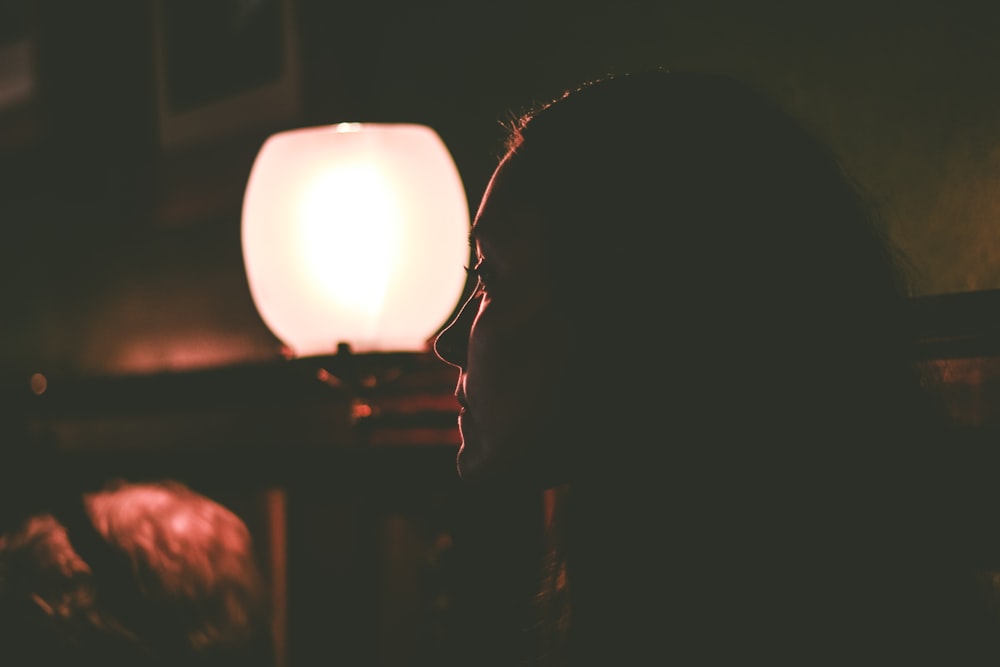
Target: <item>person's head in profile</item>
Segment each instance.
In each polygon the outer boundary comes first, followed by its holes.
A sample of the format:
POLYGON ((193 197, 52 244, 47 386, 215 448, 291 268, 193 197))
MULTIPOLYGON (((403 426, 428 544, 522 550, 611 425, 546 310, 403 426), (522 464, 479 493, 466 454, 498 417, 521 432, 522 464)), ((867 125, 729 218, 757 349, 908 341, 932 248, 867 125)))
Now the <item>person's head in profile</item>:
POLYGON ((78 506, 33 514, 0 539, 0 652, 14 664, 30 666, 79 664, 140 667, 273 665, 268 598, 246 523, 228 508, 176 481, 130 483, 117 481, 82 497, 78 506))
MULTIPOLYGON (((571 465, 594 448, 573 443, 640 433, 651 423, 667 433, 688 422, 702 432, 747 418, 772 424, 839 412, 848 423, 858 409, 894 400, 900 387, 885 395, 886 383, 899 382, 908 359, 901 328, 904 287, 888 242, 855 185, 845 177, 832 153, 800 124, 755 90, 724 76, 656 71, 615 77, 590 84, 513 122, 508 147, 485 193, 473 226, 476 290, 458 317, 435 341, 439 357, 461 368, 462 448, 458 463, 463 478, 474 481, 501 475, 528 475, 545 486, 569 480, 571 465), (878 381, 856 381, 879 372, 878 381)), ((633 470, 645 468, 645 457, 663 450, 634 443, 618 456, 600 447, 600 467, 626 461, 633 470)))
POLYGON ((597 79, 513 119, 504 152, 481 200, 471 233, 475 291, 434 343, 438 356, 459 369, 459 475, 471 485, 526 485, 561 490, 559 561, 551 589, 572 602, 550 626, 569 629, 570 655, 598 657, 662 643, 679 652, 697 645, 704 659, 742 646, 747 656, 805 659, 848 655, 866 644, 898 658, 930 645, 932 623, 946 615, 938 568, 948 560, 936 538, 939 492, 928 488, 937 416, 922 388, 907 323, 907 268, 864 192, 844 172, 836 155, 813 131, 755 88, 720 74, 653 71, 597 79))

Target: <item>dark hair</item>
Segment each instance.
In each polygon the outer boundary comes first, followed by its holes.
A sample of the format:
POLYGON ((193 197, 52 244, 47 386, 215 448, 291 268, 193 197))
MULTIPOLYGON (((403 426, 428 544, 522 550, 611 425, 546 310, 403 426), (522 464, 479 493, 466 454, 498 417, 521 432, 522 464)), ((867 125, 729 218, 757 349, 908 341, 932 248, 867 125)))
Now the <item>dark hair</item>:
POLYGON ((927 395, 913 357, 902 256, 886 236, 871 202, 816 134, 756 89, 723 75, 656 70, 593 81, 512 122, 503 174, 507 194, 541 215, 549 274, 559 303, 577 325, 578 376, 562 407, 576 416, 574 472, 562 496, 561 530, 548 591, 569 600, 570 656, 587 664, 694 648, 707 661, 724 655, 808 664, 839 658, 855 664, 860 650, 893 663, 979 651, 983 619, 966 561, 951 549, 942 417, 927 395), (568 588, 552 584, 567 573, 568 588))
POLYGON ((800 312, 829 320, 843 311, 856 326, 855 314, 867 308, 882 326, 868 326, 869 332, 882 330, 897 317, 898 294, 907 290, 896 267, 898 257, 857 186, 844 175, 834 154, 802 125, 754 89, 725 76, 654 71, 592 82, 522 118, 511 129, 512 172, 520 175, 521 193, 544 212, 550 235, 553 280, 587 278, 583 270, 562 271, 564 258, 578 267, 581 261, 598 260, 589 273, 605 285, 617 277, 641 290, 643 279, 666 295, 694 293, 717 311, 751 315, 770 303, 783 310, 793 298, 800 312), (567 246, 584 254, 555 250, 567 246))

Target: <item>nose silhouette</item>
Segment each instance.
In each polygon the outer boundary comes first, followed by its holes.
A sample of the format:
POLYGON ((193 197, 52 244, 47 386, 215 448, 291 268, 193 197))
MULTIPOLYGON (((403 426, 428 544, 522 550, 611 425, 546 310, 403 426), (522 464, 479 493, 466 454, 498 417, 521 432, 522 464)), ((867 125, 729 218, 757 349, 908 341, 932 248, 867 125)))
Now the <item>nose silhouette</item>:
POLYGON ((433 346, 434 351, 438 358, 451 365, 462 368, 466 361, 468 346, 468 341, 471 325, 470 303, 473 299, 469 298, 455 317, 438 335, 435 339, 433 346))

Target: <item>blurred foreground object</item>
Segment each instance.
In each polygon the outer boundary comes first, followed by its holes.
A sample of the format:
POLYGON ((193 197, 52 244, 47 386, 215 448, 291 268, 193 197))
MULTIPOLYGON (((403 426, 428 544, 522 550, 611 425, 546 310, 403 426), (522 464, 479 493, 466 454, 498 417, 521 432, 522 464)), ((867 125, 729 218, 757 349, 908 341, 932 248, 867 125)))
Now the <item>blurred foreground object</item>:
POLYGON ((54 512, 31 515, 16 529, 0 536, 0 645, 5 656, 17 655, 18 665, 97 664, 105 666, 264 666, 274 664, 267 595, 246 524, 230 510, 181 484, 169 481, 154 483, 113 483, 95 493, 77 496, 79 503, 63 502, 54 512))

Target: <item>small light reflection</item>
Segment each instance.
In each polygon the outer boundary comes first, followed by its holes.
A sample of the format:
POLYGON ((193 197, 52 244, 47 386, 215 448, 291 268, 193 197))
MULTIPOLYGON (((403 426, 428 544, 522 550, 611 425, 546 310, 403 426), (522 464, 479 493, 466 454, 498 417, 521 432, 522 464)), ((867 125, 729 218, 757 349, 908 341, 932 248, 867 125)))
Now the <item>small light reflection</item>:
POLYGON ((337 376, 331 373, 327 369, 320 368, 316 374, 317 379, 331 387, 341 387, 345 385, 337 376))
POLYGON ((356 421, 365 419, 371 417, 373 414, 373 409, 371 405, 359 399, 356 399, 352 404, 351 417, 356 421))
POLYGON ((47 389, 47 378, 41 373, 35 373, 30 377, 30 381, 29 383, 31 391, 36 395, 42 395, 47 389))

